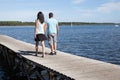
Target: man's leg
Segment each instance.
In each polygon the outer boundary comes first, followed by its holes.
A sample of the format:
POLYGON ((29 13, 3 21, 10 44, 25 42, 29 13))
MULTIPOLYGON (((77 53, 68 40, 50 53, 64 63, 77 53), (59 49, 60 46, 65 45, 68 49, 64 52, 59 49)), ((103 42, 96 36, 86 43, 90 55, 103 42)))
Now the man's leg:
POLYGON ((54 52, 56 55, 57 44, 58 43, 55 43, 53 44, 54 52))
POLYGON ((53 44, 54 54, 58 53, 56 52, 57 48, 57 35, 55 34, 53 38, 53 44))
POLYGON ((53 39, 52 35, 50 35, 48 36, 49 40, 49 43, 51 51, 51 54, 55 53, 54 52, 53 43, 53 39))
POLYGON ((50 44, 51 52, 54 53, 54 49, 52 44, 50 44))

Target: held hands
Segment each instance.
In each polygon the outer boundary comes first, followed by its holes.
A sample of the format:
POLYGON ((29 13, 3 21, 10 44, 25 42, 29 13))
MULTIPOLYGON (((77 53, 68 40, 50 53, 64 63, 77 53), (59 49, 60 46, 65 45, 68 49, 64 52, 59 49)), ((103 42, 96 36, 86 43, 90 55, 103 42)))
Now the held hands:
POLYGON ((58 33, 57 31, 57 35, 58 37, 58 33))
POLYGON ((36 35, 34 35, 34 39, 36 42, 36 35))

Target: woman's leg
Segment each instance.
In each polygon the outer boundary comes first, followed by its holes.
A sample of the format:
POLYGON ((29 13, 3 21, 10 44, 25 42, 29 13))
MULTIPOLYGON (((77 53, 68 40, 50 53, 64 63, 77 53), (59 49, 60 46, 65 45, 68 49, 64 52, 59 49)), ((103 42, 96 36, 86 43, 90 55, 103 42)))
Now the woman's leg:
POLYGON ((45 46, 44 41, 41 41, 42 49, 42 57, 46 56, 45 55, 45 46))
POLYGON ((38 43, 40 42, 36 41, 36 47, 35 45, 36 52, 35 56, 37 56, 38 52, 38 43))

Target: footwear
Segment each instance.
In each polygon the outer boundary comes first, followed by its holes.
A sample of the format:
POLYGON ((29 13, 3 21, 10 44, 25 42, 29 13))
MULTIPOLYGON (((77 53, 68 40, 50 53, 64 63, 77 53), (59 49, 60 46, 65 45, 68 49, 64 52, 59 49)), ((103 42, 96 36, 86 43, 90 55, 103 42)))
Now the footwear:
POLYGON ((43 53, 41 57, 44 58, 45 56, 43 53))
POLYGON ((52 52, 48 55, 54 55, 54 53, 52 52))
POLYGON ((36 52, 35 55, 36 57, 38 54, 38 52, 36 52))
POLYGON ((45 57, 45 53, 43 53, 41 57, 44 58, 45 57))
POLYGON ((46 57, 42 55, 41 57, 43 58, 46 57))
POLYGON ((57 55, 57 52, 55 50, 54 55, 57 55))
POLYGON ((37 54, 33 55, 36 56, 37 56, 37 54))

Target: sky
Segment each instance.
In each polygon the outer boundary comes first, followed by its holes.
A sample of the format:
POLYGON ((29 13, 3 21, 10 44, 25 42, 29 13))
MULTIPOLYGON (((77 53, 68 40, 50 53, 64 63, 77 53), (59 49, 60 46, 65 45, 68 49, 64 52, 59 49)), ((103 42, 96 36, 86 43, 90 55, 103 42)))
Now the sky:
POLYGON ((43 12, 46 20, 48 19, 48 16, 49 12, 53 12, 54 14, 54 18, 55 18, 60 22, 109 22, 120 23, 120 0, 0 0, 0 21, 21 21, 26 22, 24 21, 30 22, 34 22, 36 18, 38 12, 41 11, 43 12))

